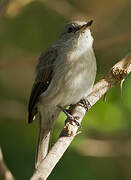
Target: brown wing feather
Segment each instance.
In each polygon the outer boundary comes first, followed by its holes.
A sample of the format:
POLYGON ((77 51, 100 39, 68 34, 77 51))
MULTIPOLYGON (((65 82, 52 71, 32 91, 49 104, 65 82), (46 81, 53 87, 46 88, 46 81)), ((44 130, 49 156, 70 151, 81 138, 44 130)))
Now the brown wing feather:
POLYGON ((40 56, 36 70, 37 70, 37 74, 35 82, 32 89, 29 101, 28 108, 28 123, 30 123, 32 122, 35 115, 36 113, 37 115, 37 109, 36 105, 38 101, 39 97, 42 93, 46 91, 52 79, 53 68, 53 64, 54 60, 56 57, 56 53, 52 49, 47 51, 45 51, 47 52, 41 55, 43 56, 40 56))
POLYGON ((35 83, 32 89, 32 90, 29 102, 28 111, 29 112, 28 121, 30 124, 33 120, 33 118, 37 112, 37 108, 35 106, 37 103, 39 97, 48 87, 52 78, 52 72, 51 70, 48 77, 49 78, 44 80, 46 81, 40 81, 35 83))

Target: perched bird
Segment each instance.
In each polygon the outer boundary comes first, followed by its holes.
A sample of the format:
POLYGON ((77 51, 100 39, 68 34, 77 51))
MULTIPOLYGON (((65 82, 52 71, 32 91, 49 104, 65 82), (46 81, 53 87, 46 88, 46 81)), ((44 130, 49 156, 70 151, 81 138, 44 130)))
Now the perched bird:
POLYGON ((31 123, 34 119, 37 113, 39 113, 40 122, 39 137, 36 159, 36 168, 37 168, 41 160, 45 158, 48 152, 48 149, 51 132, 53 128, 55 120, 56 120, 61 110, 72 104, 75 104, 86 97, 87 97, 91 90, 95 80, 96 74, 96 60, 95 55, 93 49, 93 38, 90 31, 90 27, 93 21, 85 22, 75 21, 66 25, 63 30, 58 40, 43 53, 41 55, 38 61, 36 68, 36 77, 31 93, 28 108, 28 122, 31 123))

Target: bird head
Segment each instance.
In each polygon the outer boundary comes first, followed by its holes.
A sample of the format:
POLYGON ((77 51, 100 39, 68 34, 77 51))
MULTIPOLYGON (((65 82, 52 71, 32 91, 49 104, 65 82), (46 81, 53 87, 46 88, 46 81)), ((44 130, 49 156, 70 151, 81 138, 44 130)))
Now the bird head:
POLYGON ((90 28, 93 22, 93 20, 91 20, 87 22, 79 21, 75 21, 67 24, 64 28, 60 36, 60 40, 64 42, 65 43, 76 44, 81 45, 82 43, 86 43, 87 46, 92 46, 93 42, 93 38, 91 34, 90 28))

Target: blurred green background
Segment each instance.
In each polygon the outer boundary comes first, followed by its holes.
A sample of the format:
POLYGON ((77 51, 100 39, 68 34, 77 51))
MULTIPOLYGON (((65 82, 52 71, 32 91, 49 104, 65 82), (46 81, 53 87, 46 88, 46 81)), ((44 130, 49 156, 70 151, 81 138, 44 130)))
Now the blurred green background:
MULTIPOLYGON (((97 80, 103 77, 110 67, 130 52, 131 42, 131 12, 131 0, 112 0, 108 1, 100 0, 22 0, 0 0, 0 142, 6 163, 16 179, 22 180, 29 179, 33 172, 34 166, 34 158, 38 132, 38 120, 31 125, 27 125, 27 106, 30 92, 35 75, 34 70, 37 60, 41 52, 57 39, 64 24, 72 19, 77 19, 81 20, 87 18, 93 18, 94 22, 92 32, 95 40, 94 47, 97 59, 98 69, 97 80)), ((57 165, 48 179, 51 180, 64 179, 73 179, 77 180, 81 179, 96 180, 131 180, 131 82, 130 74, 124 83, 122 98, 120 95, 120 89, 119 85, 115 86, 107 95, 107 101, 105 102, 101 99, 87 114, 83 121, 81 129, 82 133, 76 137, 72 144, 57 165)), ((52 144, 54 143, 60 132, 64 124, 64 114, 62 113, 57 122, 53 134, 52 144)))

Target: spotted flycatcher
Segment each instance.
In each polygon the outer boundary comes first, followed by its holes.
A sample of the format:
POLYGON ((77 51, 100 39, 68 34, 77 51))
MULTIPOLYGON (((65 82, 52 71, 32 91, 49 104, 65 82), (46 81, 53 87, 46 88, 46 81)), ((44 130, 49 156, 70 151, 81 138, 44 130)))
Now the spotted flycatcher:
POLYGON ((93 21, 92 20, 88 22, 83 22, 77 21, 67 24, 64 28, 58 40, 43 53, 41 55, 38 61, 36 69, 36 78, 32 90, 30 97, 28 109, 28 122, 31 123, 34 119, 37 113, 39 114, 40 123, 39 138, 37 153, 36 158, 36 166, 37 168, 41 160, 45 158, 48 152, 48 148, 50 137, 51 132, 53 128, 54 123, 58 116, 62 108, 65 108, 71 104, 75 104, 86 97, 90 93, 95 80, 96 74, 96 60, 95 55, 93 49, 93 38, 90 31, 90 27, 93 21))

